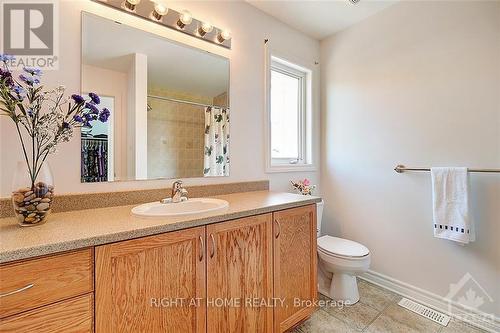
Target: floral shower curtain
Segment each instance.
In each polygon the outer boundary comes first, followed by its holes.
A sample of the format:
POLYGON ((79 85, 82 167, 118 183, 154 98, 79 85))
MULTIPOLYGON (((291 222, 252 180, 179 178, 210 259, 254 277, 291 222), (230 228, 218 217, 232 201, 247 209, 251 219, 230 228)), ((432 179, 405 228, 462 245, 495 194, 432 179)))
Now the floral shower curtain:
POLYGON ((214 107, 205 107, 205 130, 204 175, 205 177, 214 176, 229 176, 229 110, 224 108, 214 107))

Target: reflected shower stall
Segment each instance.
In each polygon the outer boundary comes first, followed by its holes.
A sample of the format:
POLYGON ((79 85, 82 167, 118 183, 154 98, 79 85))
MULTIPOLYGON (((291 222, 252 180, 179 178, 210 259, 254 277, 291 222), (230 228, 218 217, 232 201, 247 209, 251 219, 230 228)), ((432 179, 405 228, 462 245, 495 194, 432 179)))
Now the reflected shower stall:
POLYGON ((204 163, 204 141, 205 105, 174 99, 169 99, 152 95, 148 95, 148 111, 147 115, 148 121, 147 139, 148 143, 148 178, 176 178, 203 177, 204 163))

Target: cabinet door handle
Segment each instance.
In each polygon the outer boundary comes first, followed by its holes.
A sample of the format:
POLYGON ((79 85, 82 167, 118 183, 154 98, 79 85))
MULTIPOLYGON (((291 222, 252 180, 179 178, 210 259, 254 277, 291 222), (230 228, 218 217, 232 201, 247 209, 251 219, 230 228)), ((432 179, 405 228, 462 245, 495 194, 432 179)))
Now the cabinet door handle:
POLYGON ((35 284, 29 284, 25 286, 16 290, 12 291, 2 294, 0 294, 0 298, 5 297, 19 293, 29 289, 35 286, 33 285, 35 284))
POLYGON ((215 243, 215 239, 213 234, 210 234, 210 236, 212 243, 212 248, 210 256, 210 258, 213 258, 215 254, 215 248, 216 244, 215 243))
POLYGON ((200 244, 200 250, 199 261, 202 261, 204 257, 204 253, 205 249, 203 238, 202 236, 199 236, 200 244))
POLYGON ((281 227, 280 222, 276 219, 275 218, 275 222, 277 226, 277 232, 275 236, 276 240, 280 235, 281 231, 281 227))

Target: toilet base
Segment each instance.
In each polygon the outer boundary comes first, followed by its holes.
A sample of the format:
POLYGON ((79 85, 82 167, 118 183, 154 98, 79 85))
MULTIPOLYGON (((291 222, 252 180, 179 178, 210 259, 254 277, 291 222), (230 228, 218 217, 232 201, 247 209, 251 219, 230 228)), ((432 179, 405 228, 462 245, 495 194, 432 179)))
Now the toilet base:
POLYGON ((356 276, 351 275, 347 274, 338 273, 334 273, 330 286, 329 292, 330 298, 336 301, 342 302, 346 305, 352 305, 358 302, 360 298, 357 283, 356 276))
MULTIPOLYGON (((360 298, 358 288, 356 277, 364 273, 369 269, 371 258, 369 251, 358 243, 353 243, 360 247, 363 247, 367 254, 359 257, 348 257, 340 254, 336 256, 335 252, 329 252, 322 247, 318 247, 318 290, 325 295, 337 302, 341 302, 345 305, 352 305, 358 302, 360 298)), ((336 238, 329 239, 325 238, 327 241, 334 242, 338 240, 341 245, 344 240, 336 238)), ((322 245, 328 247, 328 242, 322 245)), ((329 251, 336 251, 334 247, 329 251)))

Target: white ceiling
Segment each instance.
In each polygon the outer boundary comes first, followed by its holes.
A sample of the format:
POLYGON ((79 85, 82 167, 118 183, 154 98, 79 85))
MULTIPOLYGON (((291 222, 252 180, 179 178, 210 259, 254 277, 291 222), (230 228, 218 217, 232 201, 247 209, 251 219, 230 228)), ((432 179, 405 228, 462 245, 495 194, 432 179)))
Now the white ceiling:
POLYGON ((186 92, 196 96, 213 97, 228 91, 229 77, 229 63, 228 59, 199 50, 178 44, 150 33, 90 14, 85 14, 83 18, 82 47, 82 62, 86 65, 90 65, 127 73, 130 67, 130 55, 134 53, 146 54, 148 59, 148 85, 164 88, 180 92, 186 92))
POLYGON ((361 0, 355 5, 348 0, 331 0, 327 1, 311 0, 306 1, 302 0, 245 0, 251 5, 259 9, 294 28, 316 39, 320 40, 348 27, 398 2, 400 0, 361 0))

